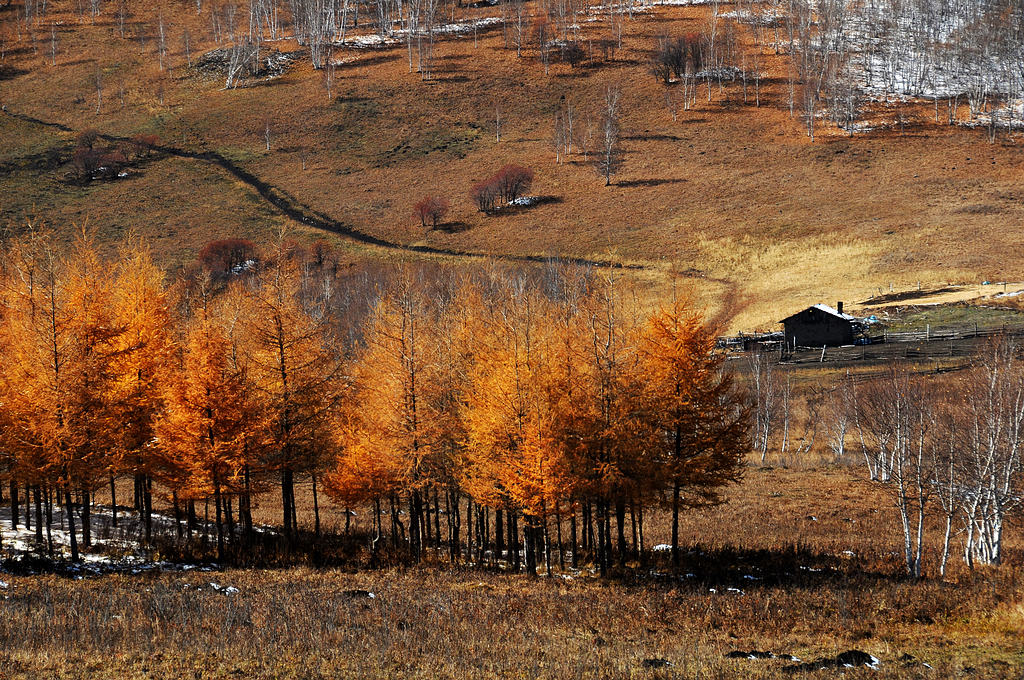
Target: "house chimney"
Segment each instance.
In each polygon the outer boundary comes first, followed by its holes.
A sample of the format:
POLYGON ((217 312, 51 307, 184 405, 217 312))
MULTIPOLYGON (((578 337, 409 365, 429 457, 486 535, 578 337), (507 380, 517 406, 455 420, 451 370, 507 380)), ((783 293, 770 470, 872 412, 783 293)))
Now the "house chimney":
POLYGON ((843 314, 843 301, 838 301, 837 306, 837 310, 839 314, 843 314))

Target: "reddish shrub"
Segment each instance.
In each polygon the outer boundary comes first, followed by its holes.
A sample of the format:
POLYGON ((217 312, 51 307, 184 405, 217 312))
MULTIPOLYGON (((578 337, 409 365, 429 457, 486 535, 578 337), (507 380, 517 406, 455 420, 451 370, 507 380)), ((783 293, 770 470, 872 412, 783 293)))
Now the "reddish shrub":
POLYGON ((449 210, 449 203, 445 198, 438 196, 428 196, 416 203, 414 207, 414 216, 419 218, 421 225, 425 228, 429 221, 434 229, 436 228, 439 221, 442 220, 449 210))
POLYGON ((88 128, 78 133, 76 140, 78 147, 91 149, 94 147, 100 136, 98 131, 92 128, 88 128))
POLYGON ((156 135, 150 134, 140 134, 133 137, 130 142, 132 150, 137 158, 140 158, 149 155, 152 151, 159 143, 159 139, 156 135))
POLYGON ((215 276, 226 276, 231 274, 247 271, 256 260, 256 254, 257 250, 255 244, 249 240, 237 238, 229 238, 212 241, 206 244, 200 252, 197 258, 201 266, 215 276))
POLYGON ((492 179, 497 185, 501 199, 508 203, 513 202, 530 190, 535 173, 529 168, 513 164, 508 164, 501 168, 492 179))
POLYGON ((501 194, 497 181, 493 177, 476 184, 471 189, 470 196, 481 212, 488 213, 493 211, 501 194))

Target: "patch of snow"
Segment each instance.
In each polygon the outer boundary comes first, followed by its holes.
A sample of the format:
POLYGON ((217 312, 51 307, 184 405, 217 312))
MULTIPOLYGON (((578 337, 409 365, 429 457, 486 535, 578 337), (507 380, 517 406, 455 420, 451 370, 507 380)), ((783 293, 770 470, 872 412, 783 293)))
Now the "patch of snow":
POLYGON ((240 592, 238 588, 233 586, 223 586, 214 582, 210 582, 209 585, 214 591, 227 595, 232 595, 240 592))
POLYGON ((652 547, 652 551, 657 552, 662 552, 671 551, 672 546, 668 544, 658 544, 652 547))

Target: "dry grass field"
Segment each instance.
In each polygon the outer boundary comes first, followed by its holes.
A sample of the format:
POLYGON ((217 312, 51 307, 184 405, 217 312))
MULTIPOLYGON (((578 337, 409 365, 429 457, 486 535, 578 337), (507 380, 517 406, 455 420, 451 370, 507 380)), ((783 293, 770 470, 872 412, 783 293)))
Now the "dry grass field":
MULTIPOLYGON (((665 87, 649 74, 647 64, 655 33, 698 31, 708 16, 708 7, 657 6, 626 21, 622 46, 609 60, 597 55, 575 68, 555 62, 547 76, 532 47, 519 59, 498 28, 438 41, 432 81, 410 72, 405 47, 338 50, 334 99, 328 99, 321 74, 301 55, 281 77, 225 91, 222 77, 186 67, 181 35, 189 28, 194 56, 211 49, 209 15, 184 4, 161 9, 170 34, 167 70, 156 67, 156 9, 133 8, 126 39, 119 37, 112 9, 93 20, 79 18, 71 2, 52 2, 57 40, 56 66, 51 64, 50 34, 18 37, 9 21, 0 97, 8 112, 80 130, 89 126, 118 137, 153 132, 168 147, 190 152, 215 151, 300 205, 344 227, 402 246, 491 255, 571 256, 641 265, 634 273, 656 297, 663 289, 669 269, 685 271, 708 308, 730 313, 732 328, 766 327, 807 302, 865 299, 879 288, 1024 279, 1014 227, 1024 214, 1019 185, 1024 160, 1018 140, 1002 136, 991 145, 982 131, 935 125, 930 107, 904 107, 911 122, 901 131, 885 107, 868 113, 877 129, 852 138, 826 126, 812 144, 787 109, 786 58, 762 47, 761 106, 744 105, 741 84, 713 85, 709 103, 702 85, 695 107, 672 120, 663 100, 665 87), (594 123, 603 87, 612 82, 622 87, 624 167, 607 188, 578 148, 559 165, 550 146, 553 116, 563 96, 577 106, 577 130, 594 123), (538 175, 532 193, 548 200, 529 209, 486 217, 468 199, 468 187, 508 161, 531 165, 538 175), (454 206, 445 227, 425 233, 410 215, 413 202, 429 192, 447 196, 454 206), (503 139, 495 141, 495 104, 502 107, 503 139), (97 72, 104 92, 97 114, 97 72)), ((300 238, 317 238, 318 229, 291 221, 244 184, 207 161, 162 154, 122 180, 80 186, 63 181, 74 133, 0 114, 1 222, 12 231, 30 221, 70 232, 72 223, 88 223, 107 240, 133 229, 148 238, 169 268, 189 260, 208 239, 230 235, 260 239, 275 228, 289 224, 300 238)), ((371 246, 335 235, 357 257, 439 257, 371 246)), ((582 25, 585 42, 607 37, 607 17, 582 25)), ((495 15, 491 8, 467 11, 467 17, 495 15)), ((299 47, 285 39, 274 46, 288 53, 299 47)))
MULTIPOLYGON (((896 520, 881 487, 864 481, 860 469, 811 458, 790 457, 765 468, 752 464, 726 506, 686 516, 683 543, 689 546, 678 578, 663 564, 635 565, 607 582, 582 572, 535 578, 432 563, 419 568, 243 570, 113 575, 75 580, 57 576, 2 576, 9 585, 0 596, 0 676, 7 678, 394 678, 786 678, 783 660, 727 660, 729 651, 763 650, 812 660, 856 648, 875 655, 881 669, 844 669, 843 678, 1011 678, 1024 669, 1021 545, 1016 533, 1007 546, 1009 566, 970 573, 958 567, 946 580, 909 581, 900 576, 896 520), (642 663, 661 658, 675 665, 653 670, 642 663), (209 584, 239 588, 235 594, 220 593, 209 584)), ((650 540, 667 538, 667 526, 655 522, 650 540)), ((833 677, 832 670, 808 676, 833 677)))

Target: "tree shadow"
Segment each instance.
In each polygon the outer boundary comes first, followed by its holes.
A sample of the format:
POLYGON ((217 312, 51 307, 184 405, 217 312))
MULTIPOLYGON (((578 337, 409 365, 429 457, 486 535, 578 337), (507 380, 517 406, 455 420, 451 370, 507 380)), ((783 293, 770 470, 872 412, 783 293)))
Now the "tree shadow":
MULTIPOLYGON (((355 60, 335 64, 335 69, 338 70, 353 68, 364 66, 372 66, 397 61, 401 59, 401 55, 392 52, 387 53, 381 53, 371 57, 355 59, 355 60)), ((359 53, 363 53, 367 50, 352 48, 359 53)))
POLYGON ((888 571, 869 569, 857 558, 846 559, 830 554, 819 552, 802 545, 792 545, 776 549, 752 549, 730 546, 715 548, 705 548, 699 545, 680 547, 679 569, 672 568, 671 552, 667 550, 652 553, 650 570, 633 572, 628 578, 639 581, 653 581, 676 585, 682 583, 689 584, 697 588, 737 594, 758 589, 782 587, 813 590, 827 585, 849 587, 855 582, 859 588, 871 584, 900 582, 908 579, 898 568, 888 571))
POLYGON ((593 70, 588 69, 578 66, 567 72, 561 72, 554 74, 554 77, 558 79, 583 79, 588 78, 593 74, 593 70))
POLYGON ((26 74, 30 72, 25 69, 16 68, 8 65, 0 65, 0 82, 13 79, 26 74))
POLYGON ((680 178, 673 178, 671 179, 644 179, 615 182, 614 185, 625 188, 642 187, 653 187, 668 184, 676 184, 688 181, 680 178))
POLYGON ((675 135, 660 133, 648 134, 644 133, 630 136, 623 137, 624 140, 639 141, 685 141, 680 137, 675 135))
POLYGON ((441 232, 451 234, 459 233, 467 231, 471 228, 471 225, 462 221, 450 221, 448 222, 440 223, 435 227, 428 230, 428 234, 431 231, 441 232))

